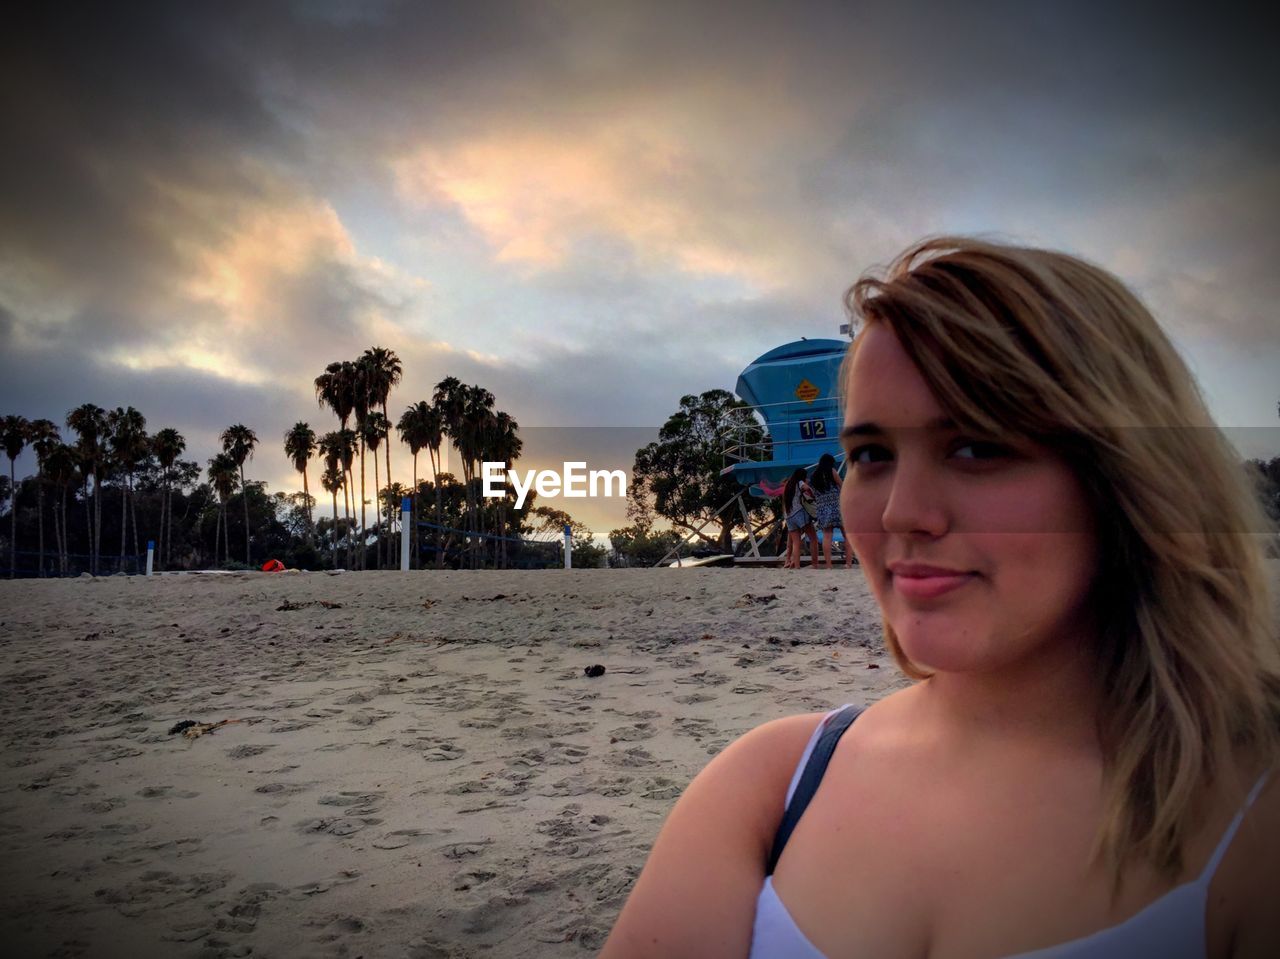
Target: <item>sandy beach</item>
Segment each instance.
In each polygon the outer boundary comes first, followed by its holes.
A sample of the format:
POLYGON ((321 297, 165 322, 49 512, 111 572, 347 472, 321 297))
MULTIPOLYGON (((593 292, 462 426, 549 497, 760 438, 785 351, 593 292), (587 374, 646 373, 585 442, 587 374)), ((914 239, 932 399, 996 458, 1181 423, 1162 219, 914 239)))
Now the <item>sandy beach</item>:
POLYGON ((906 684, 880 643, 878 611, 857 568, 851 571, 673 570, 208 575, 0 582, 0 679, 4 775, 0 791, 0 848, 3 852, 0 940, 20 956, 494 957, 590 955, 601 946, 667 812, 693 775, 733 738, 769 718, 877 699, 906 684), (169 732, 183 720, 231 723, 196 739, 169 732), (598 663, 605 675, 590 679, 583 670, 598 663))

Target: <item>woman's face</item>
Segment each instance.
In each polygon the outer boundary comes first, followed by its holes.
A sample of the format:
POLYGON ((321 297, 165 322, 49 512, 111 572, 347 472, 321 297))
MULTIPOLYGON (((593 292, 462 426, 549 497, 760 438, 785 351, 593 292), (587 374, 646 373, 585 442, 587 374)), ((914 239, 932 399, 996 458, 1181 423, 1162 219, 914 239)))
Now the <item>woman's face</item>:
POLYGON ((1084 642, 1085 605, 1096 566, 1096 541, 1090 512, 1080 483, 1063 461, 1048 449, 1025 440, 972 435, 955 427, 889 327, 874 322, 858 338, 849 378, 843 439, 850 458, 841 498, 844 527, 885 616, 911 662, 934 671, 974 672, 1016 665, 1052 646, 1084 642))

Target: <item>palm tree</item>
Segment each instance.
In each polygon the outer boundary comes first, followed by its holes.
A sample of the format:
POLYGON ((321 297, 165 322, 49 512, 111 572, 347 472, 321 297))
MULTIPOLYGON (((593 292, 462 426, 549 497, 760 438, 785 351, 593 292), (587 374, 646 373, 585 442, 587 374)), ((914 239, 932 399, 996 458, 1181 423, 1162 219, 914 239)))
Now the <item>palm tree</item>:
POLYGON ((234 462, 239 471, 241 494, 244 510, 245 527, 246 565, 252 565, 250 554, 250 536, 247 489, 244 473, 244 462, 251 457, 258 441, 255 431, 242 424, 235 424, 224 431, 220 436, 224 452, 234 462))
MULTIPOLYGON (((471 516, 471 529, 478 534, 483 534, 482 518, 474 484, 478 464, 493 424, 494 394, 479 386, 465 387, 463 411, 460 434, 457 438, 464 468, 464 480, 467 496, 468 510, 471 516)), ((483 546, 483 540, 477 540, 472 546, 471 557, 473 568, 479 560, 475 552, 475 545, 483 546)))
POLYGON ((225 547, 224 552, 224 559, 229 559, 228 523, 226 516, 226 508, 230 497, 236 489, 237 477, 237 469, 241 468, 229 453, 216 454, 209 460, 208 475, 219 500, 218 524, 215 530, 215 545, 214 566, 218 564, 218 536, 220 531, 223 535, 225 547))
MULTIPOLYGON (((413 529, 414 543, 412 552, 416 566, 420 549, 417 507, 418 486, 417 457, 422 448, 428 449, 432 465, 433 483, 436 487, 437 509, 437 527, 439 523, 438 459, 443 438, 442 419, 439 410, 427 401, 420 401, 407 408, 396 426, 402 441, 409 445, 413 458, 413 529)), ((436 531, 437 546, 440 530, 436 531)))
MULTIPOLYGON (((145 417, 137 410, 131 406, 126 409, 118 407, 108 415, 108 424, 111 430, 110 445, 113 454, 122 471, 121 484, 122 499, 121 508, 121 538, 120 557, 122 570, 126 549, 126 506, 133 506, 132 487, 133 473, 138 463, 147 452, 149 444, 145 429, 145 417)), ((135 510, 133 515, 134 555, 138 554, 138 542, 135 510)))
POLYGON ((46 480, 46 469, 48 458, 54 449, 61 444, 61 437, 57 425, 52 421, 44 418, 31 421, 28 427, 28 438, 37 458, 38 530, 39 558, 39 577, 45 577, 44 556, 44 491, 46 480))
POLYGON ((45 457, 44 470, 49 480, 60 492, 60 502, 61 523, 59 523, 59 510, 55 509, 54 516, 55 538, 58 542, 60 572, 65 575, 68 570, 67 490, 75 480, 78 463, 77 456, 74 449, 66 444, 58 442, 45 457))
MULTIPOLYGON (((376 530, 380 531, 382 524, 380 488, 377 455, 379 446, 389 433, 390 425, 386 417, 381 412, 371 411, 366 414, 363 426, 362 441, 373 454, 375 473, 374 489, 378 507, 376 530)), ((375 543, 375 568, 382 568, 382 537, 376 534, 375 543)), ((387 534, 390 534, 390 524, 388 520, 387 534)))
POLYGON ((28 440, 29 422, 26 418, 16 415, 8 415, 0 419, 0 440, 10 461, 11 512, 11 528, 9 578, 13 579, 16 567, 16 518, 19 492, 14 471, 15 461, 25 447, 28 440))
POLYGON ((177 459, 185 449, 185 439, 175 428, 164 428, 157 432, 152 439, 152 451, 164 473, 165 487, 161 518, 160 552, 162 569, 171 561, 172 537, 172 469, 177 459))
MULTIPOLYGON (((390 391, 402 380, 402 362, 393 350, 376 346, 365 351, 361 358, 367 369, 367 382, 371 404, 380 406, 383 417, 388 421, 388 435, 390 430, 389 422, 388 403, 390 391)), ((391 443, 385 445, 386 473, 389 484, 391 480, 390 450, 391 443)), ((390 553, 391 541, 388 537, 388 565, 392 565, 392 558, 390 553)), ((391 513, 388 513, 388 530, 391 524, 391 513)))
POLYGON ((96 576, 99 567, 101 520, 101 485, 104 462, 104 442, 108 433, 107 412, 94 404, 84 404, 67 414, 66 426, 78 435, 77 450, 83 470, 86 516, 88 531, 90 572, 96 576), (89 481, 90 476, 93 480, 92 519, 90 515, 89 481))
MULTIPOLYGON (((329 363, 325 370, 314 382, 317 400, 321 406, 328 405, 340 421, 340 430, 347 430, 348 422, 355 409, 355 395, 357 383, 357 372, 356 365, 350 361, 329 363)), ((348 481, 344 483, 344 490, 355 489, 350 481, 351 458, 344 458, 344 469, 348 475, 348 481)), ((344 491, 344 503, 347 496, 344 491)))
MULTIPOLYGON (((432 399, 435 408, 440 412, 444 436, 450 440, 458 451, 460 461, 462 457, 459 437, 462 433, 467 387, 455 377, 449 376, 438 383, 435 388, 432 399)), ((440 497, 441 493, 437 483, 437 525, 441 525, 440 520, 440 497)), ((437 566, 443 566, 443 554, 437 551, 437 566)))
POLYGON ((314 535, 314 519, 312 514, 307 473, 307 467, 310 459, 316 450, 316 435, 307 423, 299 421, 284 435, 284 448, 295 469, 301 473, 304 481, 304 494, 307 500, 307 508, 308 522, 314 535))
POLYGON ((336 550, 338 526, 336 496, 339 489, 344 487, 344 478, 336 459, 332 463, 326 462, 326 467, 322 473, 321 480, 322 488, 331 493, 333 517, 333 529, 330 549, 331 555, 331 566, 336 567, 336 550))
MULTIPOLYGON (((518 434, 518 423, 506 412, 498 412, 494 418, 491 442, 486 458, 505 463, 509 470, 523 451, 523 443, 518 434)), ((507 553, 506 540, 506 508, 507 502, 504 483, 504 496, 497 503, 498 523, 498 545, 501 549, 502 565, 505 569, 507 553)))
POLYGON ((344 515, 347 519, 345 534, 347 545, 347 566, 351 568, 351 519, 353 515, 354 502, 348 507, 348 492, 351 486, 349 479, 354 458, 355 442, 355 432, 346 428, 323 435, 318 442, 318 448, 325 459, 327 468, 334 470, 338 473, 344 493, 344 515))

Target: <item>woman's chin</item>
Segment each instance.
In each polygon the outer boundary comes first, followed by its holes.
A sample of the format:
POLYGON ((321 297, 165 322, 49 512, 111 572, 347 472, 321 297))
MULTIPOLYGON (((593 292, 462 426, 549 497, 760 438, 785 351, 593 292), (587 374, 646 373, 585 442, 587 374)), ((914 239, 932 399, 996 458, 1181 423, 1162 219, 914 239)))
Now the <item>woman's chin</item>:
POLYGON ((957 630, 911 630, 897 632, 898 643, 906 657, 916 666, 931 672, 967 672, 983 669, 988 664, 973 631, 957 630))

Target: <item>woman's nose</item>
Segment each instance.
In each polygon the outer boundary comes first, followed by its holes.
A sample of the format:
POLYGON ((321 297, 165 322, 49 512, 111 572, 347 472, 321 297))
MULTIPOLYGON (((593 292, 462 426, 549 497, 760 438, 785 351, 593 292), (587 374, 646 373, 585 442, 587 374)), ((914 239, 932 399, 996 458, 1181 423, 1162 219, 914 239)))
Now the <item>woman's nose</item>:
POLYGON ((928 466, 912 462, 909 457, 896 462, 887 501, 882 514, 882 525, 886 532, 907 535, 924 535, 935 538, 944 534, 950 527, 943 486, 935 471, 928 466))

